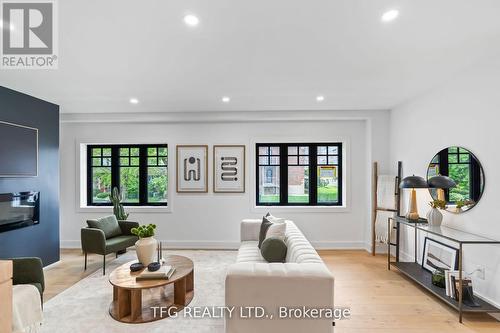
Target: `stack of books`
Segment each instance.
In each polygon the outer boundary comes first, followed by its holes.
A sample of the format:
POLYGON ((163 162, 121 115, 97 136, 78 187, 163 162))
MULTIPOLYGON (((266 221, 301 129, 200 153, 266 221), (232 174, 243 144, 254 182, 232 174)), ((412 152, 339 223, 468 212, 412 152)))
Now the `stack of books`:
POLYGON ((146 268, 136 277, 136 281, 147 280, 151 280, 160 279, 167 280, 171 278, 175 271, 175 267, 168 265, 163 265, 165 266, 161 266, 159 270, 155 271, 150 271, 146 268))
MULTIPOLYGON (((445 279, 446 295, 456 300, 460 299, 459 298, 459 271, 445 271, 445 279)), ((462 280, 463 290, 466 290, 469 286, 472 291, 472 280, 467 277, 463 277, 462 280)), ((465 276, 465 272, 462 272, 462 276, 465 276)))

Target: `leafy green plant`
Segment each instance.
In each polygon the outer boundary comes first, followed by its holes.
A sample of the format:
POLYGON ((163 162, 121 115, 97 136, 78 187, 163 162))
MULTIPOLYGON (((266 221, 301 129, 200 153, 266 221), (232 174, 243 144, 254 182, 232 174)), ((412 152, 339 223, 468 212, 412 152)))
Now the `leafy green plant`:
POLYGON ((117 187, 114 187, 111 194, 109 195, 110 199, 110 200, 113 204, 113 214, 116 216, 117 220, 127 220, 129 214, 125 212, 124 208, 121 202, 123 199, 122 195, 118 189, 117 187))
POLYGON ((456 203, 456 208, 459 209, 463 208, 463 207, 472 205, 475 203, 471 200, 458 200, 454 203, 456 203))
POLYGON ((447 207, 447 202, 443 200, 437 200, 437 199, 430 202, 429 201, 429 205, 433 208, 435 208, 445 210, 447 207))
POLYGON ((131 233, 141 238, 151 237, 155 235, 156 224, 149 224, 147 225, 140 225, 139 227, 131 229, 131 233))

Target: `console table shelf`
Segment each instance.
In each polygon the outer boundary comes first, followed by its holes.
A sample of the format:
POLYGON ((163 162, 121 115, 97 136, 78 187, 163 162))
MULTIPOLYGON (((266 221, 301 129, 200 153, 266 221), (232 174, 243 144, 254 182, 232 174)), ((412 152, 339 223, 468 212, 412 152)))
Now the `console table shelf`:
MULTIPOLYGON (((418 222, 416 223, 402 217, 396 217, 393 219, 396 223, 396 243, 388 243, 388 269, 395 267, 403 274, 433 294, 441 300, 459 312, 459 322, 462 323, 462 316, 463 312, 490 313, 500 312, 500 309, 476 296, 476 302, 481 306, 477 307, 470 307, 464 304, 461 299, 457 300, 447 296, 444 288, 437 287, 432 284, 432 274, 422 268, 417 259, 418 253, 417 249, 418 243, 418 232, 420 231, 440 237, 459 244, 459 273, 463 270, 462 262, 463 258, 463 245, 484 244, 488 244, 493 245, 500 244, 500 241, 490 239, 444 226, 431 226, 426 223, 418 222), (415 241, 415 249, 414 262, 401 262, 399 259, 400 235, 401 225, 414 229, 415 241), (396 250, 396 261, 391 261, 390 246, 395 246, 396 250)), ((389 237, 390 235, 390 227, 392 218, 389 218, 388 223, 389 237)), ((461 272, 458 279, 462 279, 461 272)))

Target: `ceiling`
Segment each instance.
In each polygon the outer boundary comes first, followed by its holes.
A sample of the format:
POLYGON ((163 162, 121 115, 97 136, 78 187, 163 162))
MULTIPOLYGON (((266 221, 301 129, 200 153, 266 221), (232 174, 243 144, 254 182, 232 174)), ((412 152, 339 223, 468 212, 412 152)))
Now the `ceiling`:
POLYGON ((392 0, 209 0, 132 1, 128 0, 59 0, 59 70, 0 70, 0 84, 61 105, 62 113, 270 110, 334 110, 389 109, 427 90, 468 67, 500 53, 500 1, 496 0, 392 0), (389 9, 397 9, 401 13, 397 19, 387 23, 381 22, 381 15, 389 9), (182 20, 186 14, 195 14, 200 20, 198 27, 187 27, 182 20), (229 96, 232 100, 228 104, 221 101, 222 96, 229 96), (128 103, 132 96, 140 100, 136 105, 128 103), (316 102, 317 95, 324 95, 325 101, 316 102))

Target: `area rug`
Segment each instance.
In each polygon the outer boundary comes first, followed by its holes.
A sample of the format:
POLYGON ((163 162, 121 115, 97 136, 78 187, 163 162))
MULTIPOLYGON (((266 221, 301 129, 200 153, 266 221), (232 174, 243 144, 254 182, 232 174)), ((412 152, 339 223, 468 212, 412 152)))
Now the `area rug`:
MULTIPOLYGON (((118 266, 136 258, 135 252, 131 251, 108 263, 106 271, 107 275, 103 277, 101 269, 95 272, 51 299, 44 306, 44 321, 40 331, 46 333, 85 333, 152 332, 224 332, 224 320, 217 318, 204 318, 200 319, 184 318, 181 313, 177 318, 166 318, 154 322, 141 324, 127 324, 116 321, 109 315, 108 311, 112 296, 112 287, 109 282, 109 274, 118 266)), ((163 254, 176 254, 185 256, 193 260, 195 269, 195 295, 189 306, 224 306, 224 283, 227 267, 236 261, 236 251, 230 251, 177 250, 178 251, 169 251, 163 254)))

